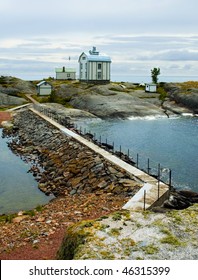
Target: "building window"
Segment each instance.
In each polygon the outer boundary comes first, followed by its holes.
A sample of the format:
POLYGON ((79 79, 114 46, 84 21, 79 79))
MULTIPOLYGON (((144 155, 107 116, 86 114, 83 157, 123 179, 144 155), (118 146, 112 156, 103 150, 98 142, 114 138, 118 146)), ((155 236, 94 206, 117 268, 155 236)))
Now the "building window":
POLYGON ((102 64, 100 63, 98 63, 98 70, 101 70, 102 68, 102 64))
POLYGON ((101 72, 98 72, 98 80, 101 80, 102 78, 101 72))
POLYGON ((67 77, 70 78, 70 74, 67 74, 67 77))
POLYGON ((85 60, 86 58, 87 57, 82 57, 82 60, 85 60))
POLYGON ((80 69, 83 69, 83 65, 84 64, 80 63, 80 69))

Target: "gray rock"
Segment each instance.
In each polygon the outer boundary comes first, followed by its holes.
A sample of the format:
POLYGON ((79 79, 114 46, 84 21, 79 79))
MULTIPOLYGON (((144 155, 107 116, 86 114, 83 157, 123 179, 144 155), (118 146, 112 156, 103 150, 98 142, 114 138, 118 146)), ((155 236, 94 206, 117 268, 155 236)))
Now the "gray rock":
POLYGON ((77 191, 78 190, 74 189, 70 192, 70 195, 73 195, 77 193, 77 191))

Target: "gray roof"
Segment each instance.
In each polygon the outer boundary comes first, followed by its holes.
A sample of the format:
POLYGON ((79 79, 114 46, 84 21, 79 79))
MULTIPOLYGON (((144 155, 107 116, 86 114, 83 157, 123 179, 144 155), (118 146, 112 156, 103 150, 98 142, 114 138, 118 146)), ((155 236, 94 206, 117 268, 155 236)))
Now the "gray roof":
POLYGON ((111 59, 108 55, 104 54, 95 54, 85 53, 86 57, 87 55, 87 60, 90 61, 100 61, 111 62, 111 59))
POLYGON ((45 81, 42 81, 38 83, 37 86, 38 87, 46 83, 51 86, 53 86, 51 84, 45 81))
POLYGON ((82 55, 86 55, 87 61, 105 62, 111 62, 111 60, 110 56, 107 55, 102 53, 100 55, 100 52, 96 50, 96 47, 93 47, 92 50, 91 50, 88 52, 84 52, 80 55, 79 59, 79 61, 82 55))
POLYGON ((63 70, 63 66, 62 68, 55 68, 55 72, 58 73, 62 73, 67 72, 68 73, 72 73, 76 72, 76 69, 74 68, 64 68, 63 70))

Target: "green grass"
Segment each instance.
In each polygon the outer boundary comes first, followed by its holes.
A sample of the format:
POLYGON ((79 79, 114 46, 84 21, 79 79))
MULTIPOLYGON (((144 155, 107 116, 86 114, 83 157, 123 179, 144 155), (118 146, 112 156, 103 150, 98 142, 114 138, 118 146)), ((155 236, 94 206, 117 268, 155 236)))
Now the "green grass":
POLYGON ((170 234, 160 240, 161 243, 164 243, 176 246, 181 246, 185 244, 181 242, 180 242, 178 238, 170 234))
POLYGON ((17 217, 17 214, 9 214, 7 215, 1 215, 0 218, 0 222, 4 222, 11 223, 14 218, 17 217))
POLYGON ((149 245, 142 248, 142 250, 147 254, 151 255, 159 252, 159 250, 156 246, 152 245, 149 245))

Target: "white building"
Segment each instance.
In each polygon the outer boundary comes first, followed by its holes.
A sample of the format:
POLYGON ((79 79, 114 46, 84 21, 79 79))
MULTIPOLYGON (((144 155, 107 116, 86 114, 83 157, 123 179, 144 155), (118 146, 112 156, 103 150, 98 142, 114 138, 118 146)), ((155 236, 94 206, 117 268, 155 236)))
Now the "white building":
POLYGON ((51 94, 52 90, 52 85, 49 83, 45 81, 41 81, 41 82, 37 84, 37 94, 40 95, 44 96, 49 95, 51 94))
POLYGON ((84 52, 80 55, 79 60, 79 80, 82 81, 90 82, 105 83, 110 81, 111 69, 111 59, 108 55, 104 54, 100 54, 96 49, 96 47, 92 47, 94 48, 88 52, 89 53, 84 52))
POLYGON ((64 66, 61 68, 57 68, 55 69, 56 75, 56 79, 59 80, 75 80, 76 78, 76 70, 73 68, 65 68, 64 66))
POLYGON ((149 83, 151 84, 146 84, 145 87, 145 92, 157 92, 157 85, 155 84, 149 83))

